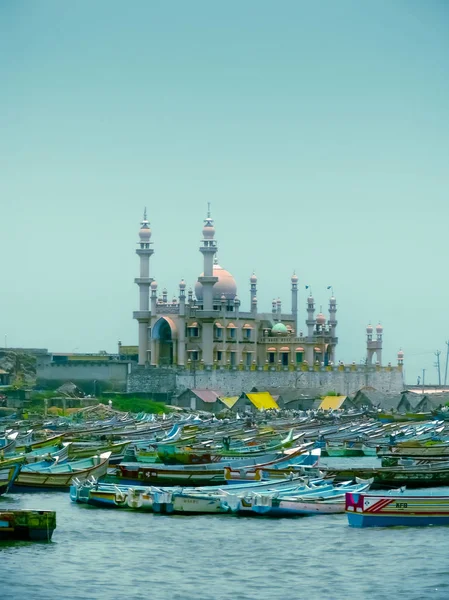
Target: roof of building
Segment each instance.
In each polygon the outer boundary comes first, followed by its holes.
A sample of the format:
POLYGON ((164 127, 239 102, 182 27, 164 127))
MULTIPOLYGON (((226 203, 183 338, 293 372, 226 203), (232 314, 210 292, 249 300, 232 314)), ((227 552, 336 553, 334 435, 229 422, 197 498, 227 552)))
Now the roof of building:
MULTIPOLYGON (((214 264, 213 269, 213 276, 218 277, 218 281, 213 285, 213 297, 216 299, 220 299, 223 294, 226 299, 234 300, 234 299, 237 294, 237 285, 235 280, 231 273, 224 269, 219 264, 214 264)), ((198 280, 195 285, 195 295, 198 300, 202 300, 203 295, 202 284, 198 280)), ((200 276, 201 277, 205 276, 203 272, 200 276)))
POLYGON ((0 375, 4 375, 9 373, 3 369, 0 368, 0 375))
POLYGON ((319 406, 319 410, 336 410, 340 408, 343 404, 347 397, 348 396, 326 396, 322 401, 319 406))
POLYGON ((219 400, 225 404, 225 406, 231 409, 238 400, 239 398, 239 396, 229 396, 227 397, 220 397, 219 400))
POLYGON ((252 393, 247 393, 246 396, 257 409, 260 410, 279 409, 279 407, 275 400, 269 392, 254 392, 252 393))
POLYGON ((194 394, 204 402, 207 403, 214 403, 220 398, 221 394, 219 391, 215 390, 193 389, 189 391, 194 394))
POLYGON ((275 324, 271 330, 271 333, 275 333, 280 334, 278 333, 284 334, 288 334, 288 330, 286 326, 283 323, 279 322, 275 324))

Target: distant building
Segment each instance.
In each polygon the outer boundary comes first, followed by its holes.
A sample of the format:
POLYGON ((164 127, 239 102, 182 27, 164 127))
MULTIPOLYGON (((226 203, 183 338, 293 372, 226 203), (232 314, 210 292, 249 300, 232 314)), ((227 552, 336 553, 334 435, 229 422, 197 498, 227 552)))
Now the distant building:
POLYGON ((329 319, 321 311, 315 316, 315 301, 311 294, 307 299, 305 332, 298 330, 298 276, 294 273, 291 278, 291 312, 283 312, 280 298, 273 300, 271 312, 258 312, 257 278, 254 272, 249 279, 249 311, 241 311, 241 302, 237 294, 237 285, 232 275, 218 264, 214 222, 208 212, 203 229, 203 238, 199 249, 203 256, 203 271, 193 288, 186 293, 186 284, 183 279, 179 284, 179 296, 169 299, 165 289, 158 295, 158 285, 150 275, 150 259, 154 252, 151 240, 151 231, 145 213, 139 233, 140 240, 136 251, 140 259, 140 276, 135 280, 140 290, 140 309, 133 314, 139 325, 139 339, 138 360, 140 365, 185 367, 193 362, 206 367, 223 366, 235 366, 258 367, 266 364, 287 367, 291 365, 316 364, 327 366, 335 361, 337 314, 337 305, 335 297, 331 296, 329 300, 329 319))

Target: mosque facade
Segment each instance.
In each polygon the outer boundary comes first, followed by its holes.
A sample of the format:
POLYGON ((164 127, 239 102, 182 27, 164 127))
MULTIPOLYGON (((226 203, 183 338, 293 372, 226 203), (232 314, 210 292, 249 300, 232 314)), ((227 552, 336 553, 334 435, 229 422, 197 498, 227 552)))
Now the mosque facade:
MULTIPOLYGON (((226 368, 252 370, 271 369, 292 370, 334 366, 337 343, 337 302, 333 294, 329 297, 328 319, 321 311, 316 315, 315 301, 311 293, 307 299, 305 322, 299 326, 298 301, 298 276, 294 273, 291 277, 291 306, 288 312, 284 310, 280 299, 273 300, 270 312, 259 312, 257 293, 257 276, 253 273, 249 279, 248 296, 250 311, 242 310, 235 280, 231 273, 218 264, 217 257, 218 248, 214 223, 209 211, 204 222, 199 250, 203 257, 203 270, 193 288, 188 289, 184 280, 179 283, 179 296, 169 299, 165 288, 160 293, 156 280, 150 276, 150 260, 154 252, 151 239, 152 234, 145 211, 140 230, 137 251, 140 261, 140 276, 134 280, 139 287, 140 305, 134 316, 138 323, 138 362, 140 366, 190 368, 210 370, 226 368)), ((376 326, 376 337, 373 336, 373 328, 370 324, 367 329, 367 364, 382 364, 382 325, 376 326)))

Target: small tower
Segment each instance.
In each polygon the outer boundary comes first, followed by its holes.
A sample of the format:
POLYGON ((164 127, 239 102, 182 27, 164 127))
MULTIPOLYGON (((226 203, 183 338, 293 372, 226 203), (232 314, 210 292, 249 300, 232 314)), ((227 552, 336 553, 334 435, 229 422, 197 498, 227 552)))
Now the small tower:
POLYGON ((398 366, 402 366, 403 365, 404 357, 404 353, 401 348, 397 354, 398 366))
POLYGON ((313 296, 310 295, 307 299, 307 311, 308 315, 307 319, 306 324, 308 328, 308 337, 312 339, 314 332, 315 321, 314 316, 315 309, 314 304, 314 300, 313 296))
POLYGON ((136 252, 140 259, 140 276, 134 280, 139 288, 139 311, 133 315, 139 323, 139 365, 145 365, 148 358, 148 335, 147 331, 150 319, 149 291, 152 280, 150 277, 150 258, 155 251, 151 248, 151 234, 152 234, 147 217, 147 212, 145 208, 140 230, 138 246, 136 252))
POLYGON ((277 312, 277 317, 279 322, 283 321, 282 320, 282 305, 281 300, 279 297, 276 302, 277 312))
POLYGON ((331 337, 334 338, 336 337, 336 327, 338 323, 336 319, 337 306, 336 299, 333 295, 329 300, 329 321, 328 321, 330 332, 331 337))
POLYGON ((272 313, 273 321, 276 322, 277 318, 277 304, 276 299, 273 299, 272 304, 272 313))
POLYGON ((151 309, 152 317, 156 317, 157 296, 157 291, 158 285, 157 283, 154 279, 151 283, 151 309))
POLYGON ((258 302, 254 303, 254 298, 256 298, 257 294, 257 277, 253 271, 253 273, 250 278, 250 309, 253 314, 255 312, 255 308, 257 312, 257 303, 258 302))
POLYGON ((255 295, 252 299, 251 307, 251 311, 253 314, 257 314, 257 298, 255 295))
POLYGON ((367 326, 366 330, 367 340, 367 365, 372 365, 374 356, 376 356, 376 364, 381 365, 382 363, 382 342, 383 328, 380 322, 376 327, 376 339, 373 339, 373 328, 371 324, 367 326))
POLYGON ((292 288, 291 286, 292 300, 291 298, 292 306, 292 315, 294 320, 295 328, 295 335, 297 335, 298 329, 298 277, 295 272, 291 275, 291 280, 292 288))

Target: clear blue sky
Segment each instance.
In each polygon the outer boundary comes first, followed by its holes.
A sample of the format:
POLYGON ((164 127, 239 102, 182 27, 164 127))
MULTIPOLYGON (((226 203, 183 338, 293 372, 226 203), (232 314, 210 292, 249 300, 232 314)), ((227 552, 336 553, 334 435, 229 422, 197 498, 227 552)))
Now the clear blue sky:
POLYGON ((259 278, 259 308, 270 311, 272 298, 280 296, 285 307, 290 307, 290 276, 295 268, 300 279, 301 317, 304 321, 305 284, 311 284, 317 305, 327 307, 327 285, 333 285, 338 302, 339 360, 359 362, 365 356, 365 327, 369 321, 385 325, 385 362, 395 362, 397 349, 404 348, 408 382, 413 383, 423 367, 427 369, 426 381, 436 381, 433 351, 444 348, 449 335, 447 262, 449 167, 449 3, 443 0, 324 0, 320 2, 244 0, 149 1, 79 0, 75 2, 3 0, 0 4, 0 141, 1 255, 0 334, 10 346, 47 347, 53 351, 115 351, 117 342, 136 344, 138 331, 131 312, 138 307, 138 291, 132 279, 138 275, 138 260, 134 252, 143 207, 147 205, 153 233, 152 275, 173 294, 182 276, 190 286, 203 269, 198 246, 208 200, 216 222, 220 264, 235 274, 244 310, 249 304, 248 278, 254 268, 259 278))

